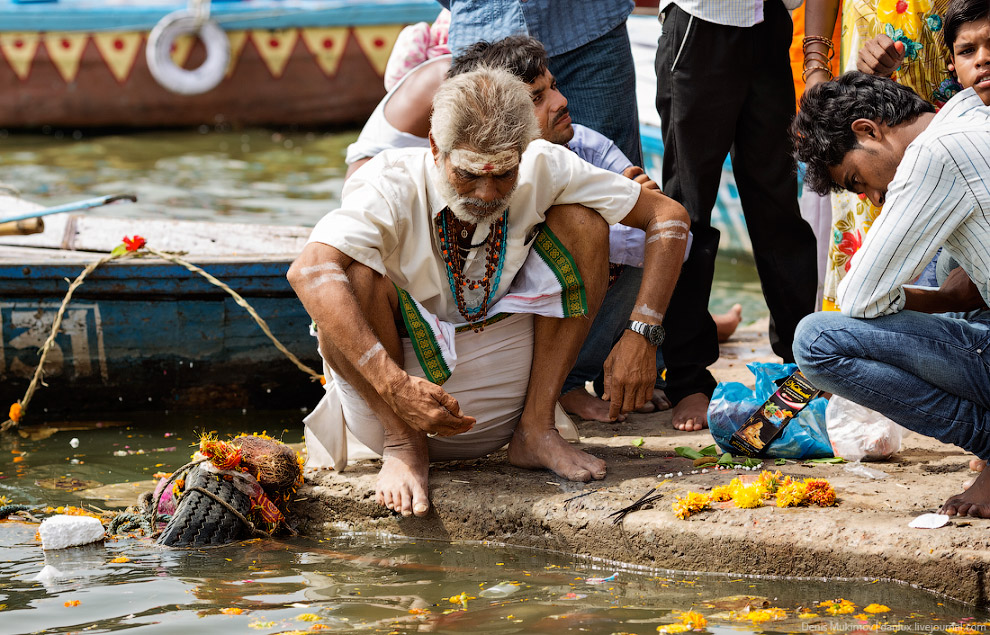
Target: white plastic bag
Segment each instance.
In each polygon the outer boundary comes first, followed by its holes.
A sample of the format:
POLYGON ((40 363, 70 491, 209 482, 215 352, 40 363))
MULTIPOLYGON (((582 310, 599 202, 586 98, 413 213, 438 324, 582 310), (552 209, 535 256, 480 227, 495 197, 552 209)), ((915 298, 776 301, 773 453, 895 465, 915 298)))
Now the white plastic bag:
POLYGON ((872 460, 886 460, 900 449, 902 437, 907 433, 905 429, 881 414, 836 395, 830 398, 826 411, 826 428, 835 456, 844 458, 849 461, 872 460))

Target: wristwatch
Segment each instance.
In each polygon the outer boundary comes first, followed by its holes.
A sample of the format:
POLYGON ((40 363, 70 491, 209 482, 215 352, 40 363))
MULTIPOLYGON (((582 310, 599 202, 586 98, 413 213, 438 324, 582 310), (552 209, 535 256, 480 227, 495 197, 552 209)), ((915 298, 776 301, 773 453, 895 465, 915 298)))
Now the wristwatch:
POLYGON ((661 325, 654 325, 635 320, 629 320, 627 324, 626 328, 645 337, 649 341, 651 345, 660 346, 664 340, 665 332, 661 325))

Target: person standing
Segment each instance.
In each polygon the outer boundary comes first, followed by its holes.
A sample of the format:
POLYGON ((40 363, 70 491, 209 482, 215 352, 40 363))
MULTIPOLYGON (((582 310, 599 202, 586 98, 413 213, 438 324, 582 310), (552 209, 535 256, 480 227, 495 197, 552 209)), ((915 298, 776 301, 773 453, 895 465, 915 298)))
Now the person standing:
POLYGON ((789 58, 792 24, 788 10, 800 4, 800 0, 661 0, 659 7, 662 26, 656 61, 658 91, 657 102, 664 145, 663 191, 688 208, 695 240, 664 321, 669 334, 662 347, 667 366, 667 395, 674 404, 673 425, 682 431, 706 428, 706 412, 716 381, 706 368, 717 360, 719 352, 715 325, 708 311, 719 233, 710 223, 723 161, 731 149, 732 164, 764 294, 770 313, 770 341, 774 352, 786 361, 793 361, 791 346, 795 327, 801 318, 814 310, 817 290, 816 243, 812 230, 801 217, 798 205, 796 170, 788 128, 796 110, 789 58))
POLYGON ((528 35, 540 41, 548 51, 550 72, 555 77, 561 93, 567 95, 572 120, 610 138, 634 165, 642 165, 638 112, 635 97, 635 71, 626 22, 634 7, 634 0, 571 0, 565 4, 548 0, 438 0, 440 4, 452 12, 448 44, 455 57, 478 41, 494 42, 510 35, 528 35))

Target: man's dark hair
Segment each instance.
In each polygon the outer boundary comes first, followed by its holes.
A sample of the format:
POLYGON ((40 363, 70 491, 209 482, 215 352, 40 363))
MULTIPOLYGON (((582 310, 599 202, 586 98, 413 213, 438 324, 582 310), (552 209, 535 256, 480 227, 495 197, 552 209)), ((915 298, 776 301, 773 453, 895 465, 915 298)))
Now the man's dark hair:
POLYGON ((832 81, 821 83, 807 90, 802 97, 799 111, 791 126, 791 133, 796 145, 795 158, 806 165, 805 181, 811 190, 822 195, 832 191, 842 191, 842 187, 833 182, 828 169, 840 164, 848 152, 860 146, 851 125, 858 119, 868 119, 891 127, 913 119, 922 113, 935 112, 934 107, 909 88, 901 85, 888 78, 851 71, 832 81))
POLYGON ((544 47, 537 39, 523 35, 513 35, 494 42, 481 41, 472 45, 454 58, 446 76, 451 77, 485 66, 505 69, 529 84, 542 75, 548 69, 548 58, 544 47))
POLYGON ((960 28, 967 23, 990 19, 990 0, 952 0, 945 14, 942 32, 943 40, 951 55, 960 28))

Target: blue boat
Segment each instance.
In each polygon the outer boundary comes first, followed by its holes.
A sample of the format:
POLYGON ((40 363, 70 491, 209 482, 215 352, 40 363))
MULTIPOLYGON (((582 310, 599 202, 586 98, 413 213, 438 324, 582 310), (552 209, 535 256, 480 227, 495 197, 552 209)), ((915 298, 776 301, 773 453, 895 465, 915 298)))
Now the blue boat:
POLYGON ((194 126, 332 125, 361 124, 384 95, 383 75, 392 45, 405 24, 434 21, 441 8, 434 0, 244 0, 240 1, 114 0, 0 0, 0 128, 140 128, 194 126))
MULTIPOLYGON (((238 408, 295 408, 316 404, 323 388, 279 351, 251 316, 229 294, 184 267, 159 258, 142 256, 108 263, 92 272, 75 292, 45 366, 44 382, 29 404, 31 412, 64 413, 85 411, 238 408)), ((70 282, 89 264, 110 252, 126 236, 141 235, 153 247, 198 265, 240 294, 267 323, 275 337, 307 367, 322 372, 315 339, 309 333, 310 319, 285 279, 287 269, 304 244, 310 228, 166 220, 136 220, 73 214, 47 216, 43 234, 0 237, 0 404, 10 404, 22 398, 39 361, 39 349, 47 337, 70 282)), ((0 218, 39 207, 9 196, 0 196, 0 218)))

